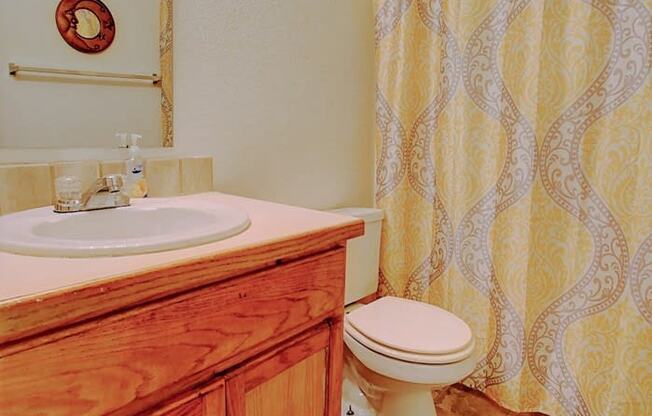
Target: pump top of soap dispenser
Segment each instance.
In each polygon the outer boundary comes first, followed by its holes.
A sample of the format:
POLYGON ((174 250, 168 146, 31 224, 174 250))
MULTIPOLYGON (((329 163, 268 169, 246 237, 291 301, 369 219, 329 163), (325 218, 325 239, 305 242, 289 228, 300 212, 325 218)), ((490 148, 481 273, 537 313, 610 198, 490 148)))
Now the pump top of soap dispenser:
POLYGON ((129 147, 128 144, 128 139, 127 141, 128 136, 127 133, 121 132, 119 132, 115 134, 116 141, 118 145, 118 148, 124 149, 129 147))
POLYGON ((139 149, 139 144, 142 139, 142 135, 133 133, 131 135, 130 133, 130 138, 128 147, 130 148, 134 148, 139 149))
MULTIPOLYGON (((129 152, 129 160, 140 162, 136 165, 141 165, 143 164, 141 159, 139 143, 143 135, 131 133, 128 146, 129 152)), ((142 166, 136 166, 141 169, 142 171, 142 166)))

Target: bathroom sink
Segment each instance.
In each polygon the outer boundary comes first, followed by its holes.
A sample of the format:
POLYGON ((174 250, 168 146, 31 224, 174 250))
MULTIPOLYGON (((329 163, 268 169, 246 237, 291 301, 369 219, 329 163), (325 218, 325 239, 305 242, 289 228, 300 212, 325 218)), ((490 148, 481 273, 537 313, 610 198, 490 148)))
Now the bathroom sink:
POLYGON ((238 234, 248 228, 249 220, 247 213, 239 209, 211 201, 181 198, 152 198, 132 200, 132 205, 128 207, 63 214, 54 213, 51 207, 38 208, 0 217, 0 250, 19 254, 50 257, 85 257, 129 255, 177 249, 218 241, 238 234))

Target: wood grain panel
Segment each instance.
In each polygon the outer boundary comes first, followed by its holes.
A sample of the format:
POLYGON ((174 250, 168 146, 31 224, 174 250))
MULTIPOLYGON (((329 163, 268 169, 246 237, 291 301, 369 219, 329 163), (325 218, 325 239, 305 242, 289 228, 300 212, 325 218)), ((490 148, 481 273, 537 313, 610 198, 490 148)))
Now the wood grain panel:
POLYGON ((259 349, 282 341, 284 335, 294 335, 327 318, 339 314, 343 303, 345 248, 335 250, 254 274, 231 280, 123 313, 73 328, 44 344, 30 345, 28 349, 8 348, 0 350, 0 407, 5 415, 47 414, 52 415, 96 415, 112 412, 116 414, 135 414, 168 397, 173 396, 217 372, 241 362, 259 349))
POLYGON ((152 416, 204 416, 204 401, 202 397, 197 397, 190 401, 178 404, 178 405, 164 410, 164 411, 152 413, 152 416))
POLYGON ((220 389, 212 391, 203 396, 203 416, 227 416, 226 409, 225 388, 223 384, 220 389))
POLYGON ((242 368, 233 372, 229 375, 229 379, 240 376, 241 375, 244 382, 244 388, 246 392, 257 387, 303 360, 309 357, 319 351, 328 348, 330 336, 327 324, 322 324, 291 341, 278 347, 275 349, 260 356, 242 368))
POLYGON ((344 350, 343 333, 343 321, 344 311, 342 307, 342 314, 330 322, 330 330, 328 364, 328 383, 327 388, 328 416, 341 416, 341 403, 342 393, 343 371, 343 354, 344 350))
POLYGON ((279 416, 298 415, 305 416, 323 416, 325 409, 326 359, 326 351, 322 350, 317 352, 247 392, 245 398, 246 416, 279 416))
POLYGON ((251 362, 227 375, 227 399, 229 416, 250 416, 325 415, 327 394, 326 392, 328 356, 330 341, 330 333, 328 324, 323 324, 303 334, 292 341, 260 356, 251 362))
POLYGON ((209 257, 187 261, 165 268, 139 272, 87 284, 71 290, 67 289, 28 299, 21 299, 0 303, 0 345, 52 331, 113 312, 119 309, 129 308, 248 273, 346 245, 345 240, 362 235, 364 231, 364 222, 359 222, 324 228, 318 231, 272 241, 257 245, 221 252, 209 257))
POLYGON ((157 410, 143 413, 153 416, 226 416, 225 393, 225 384, 223 380, 218 381, 210 384, 206 387, 195 391, 180 398, 172 401, 169 405, 166 405, 157 410))
POLYGON ((228 416, 246 416, 246 394, 244 386, 244 378, 240 377, 237 377, 230 380, 226 385, 226 394, 227 412, 228 416))

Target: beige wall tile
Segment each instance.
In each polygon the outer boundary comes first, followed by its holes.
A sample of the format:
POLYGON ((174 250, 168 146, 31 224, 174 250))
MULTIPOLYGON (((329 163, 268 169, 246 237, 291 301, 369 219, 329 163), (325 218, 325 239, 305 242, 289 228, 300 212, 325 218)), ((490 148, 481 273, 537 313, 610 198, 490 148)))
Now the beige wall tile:
POLYGON ((193 194, 212 191, 213 189, 213 170, 212 157, 191 157, 180 159, 181 179, 181 188, 183 194, 193 194))
POLYGON ((0 165, 0 214, 6 214, 14 212, 38 207, 47 206, 51 204, 53 192, 49 165, 45 164, 36 164, 32 165, 0 165))
MULTIPOLYGON (((80 177, 83 191, 89 188, 98 177, 109 174, 125 173, 125 165, 123 160, 102 161, 56 162, 49 164, 0 165, 0 215, 32 208, 51 205, 55 197, 55 179, 60 176, 69 175, 80 177)), ((162 197, 213 191, 213 166, 211 157, 188 157, 183 159, 173 158, 147 159, 145 163, 146 175, 149 190, 148 195, 154 197, 162 197)))
POLYGON ((148 196, 153 197, 163 197, 181 195, 181 182, 180 163, 179 159, 173 158, 165 159, 147 159, 145 163, 145 173, 148 185, 148 196))
POLYGON ((112 174, 125 174, 126 171, 125 162, 124 160, 117 160, 113 161, 104 161, 100 162, 100 172, 101 176, 112 174))
POLYGON ((56 162, 51 164, 51 175, 53 194, 53 198, 55 197, 54 192, 56 191, 54 184, 57 177, 64 176, 75 176, 80 179, 82 192, 85 192, 100 176, 99 161, 78 161, 76 162, 56 162))

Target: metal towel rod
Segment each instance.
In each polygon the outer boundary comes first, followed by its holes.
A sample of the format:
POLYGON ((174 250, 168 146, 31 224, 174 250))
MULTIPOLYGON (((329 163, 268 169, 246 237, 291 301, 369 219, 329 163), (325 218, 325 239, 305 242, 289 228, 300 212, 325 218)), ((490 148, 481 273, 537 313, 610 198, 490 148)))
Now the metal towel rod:
POLYGON ((161 80, 160 76, 156 74, 149 75, 139 74, 116 73, 106 72, 88 71, 72 70, 49 68, 23 66, 13 63, 9 63, 9 75, 16 76, 18 72, 23 72, 47 74, 66 75, 88 77, 113 78, 117 79, 138 80, 150 81, 154 84, 159 84, 161 80))

